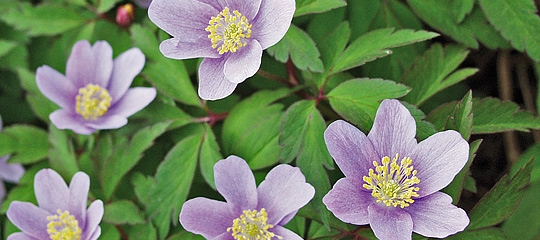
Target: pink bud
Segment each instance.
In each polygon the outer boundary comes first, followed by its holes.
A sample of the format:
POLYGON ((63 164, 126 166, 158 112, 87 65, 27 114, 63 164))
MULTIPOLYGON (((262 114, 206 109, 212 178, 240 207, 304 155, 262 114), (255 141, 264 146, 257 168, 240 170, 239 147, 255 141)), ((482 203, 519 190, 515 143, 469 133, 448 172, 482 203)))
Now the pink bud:
POLYGON ((116 17, 116 23, 123 27, 128 27, 131 23, 131 22, 134 18, 134 6, 130 3, 118 7, 116 17))

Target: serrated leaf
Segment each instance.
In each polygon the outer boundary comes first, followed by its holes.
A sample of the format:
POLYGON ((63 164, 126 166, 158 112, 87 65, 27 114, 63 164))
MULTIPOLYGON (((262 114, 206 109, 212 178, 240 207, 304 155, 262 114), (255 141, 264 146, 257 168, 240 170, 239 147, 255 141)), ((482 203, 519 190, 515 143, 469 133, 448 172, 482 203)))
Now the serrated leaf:
POLYGON ((512 46, 517 50, 525 52, 533 59, 536 61, 540 61, 540 37, 540 17, 536 14, 537 10, 533 0, 480 0, 479 3, 489 22, 499 31, 505 39, 509 40, 512 46))
POLYGON ((453 200, 453 204, 457 204, 459 202, 467 177, 470 177, 470 172, 469 170, 474 158, 477 151, 482 141, 481 139, 480 139, 470 143, 469 157, 467 162, 465 165, 455 177, 453 181, 447 186, 442 191, 446 193, 451 196, 453 200))
POLYGON ((214 133, 209 125, 205 123, 204 127, 205 131, 201 145, 199 160, 201 173, 208 184, 210 186, 215 189, 214 172, 213 168, 216 162, 224 158, 220 153, 220 149, 218 144, 214 133))
POLYGON ((276 44, 266 50, 267 52, 277 60, 284 63, 287 62, 290 57, 295 66, 302 70, 308 70, 314 72, 323 72, 324 70, 323 64, 320 58, 320 53, 311 37, 301 29, 292 24, 285 36, 276 44))
POLYGON ((391 28, 375 30, 361 36, 350 44, 340 56, 333 67, 331 72, 335 73, 347 70, 365 64, 365 63, 391 54, 390 48, 408 45, 413 43, 427 40, 438 36, 438 34, 421 30, 420 31, 416 31, 408 29, 395 31, 391 28))
POLYGON ((307 14, 318 13, 325 12, 335 8, 342 7, 347 5, 347 2, 344 0, 296 0, 296 10, 294 16, 296 17, 307 14))
POLYGON ((353 79, 345 82, 339 85, 327 94, 330 104, 335 111, 348 121, 353 123, 361 127, 365 130, 369 129, 373 123, 374 117, 379 105, 382 100, 401 97, 408 93, 410 90, 407 86, 393 82, 393 81, 378 79, 367 79, 353 79))
POLYGON ((475 206, 469 213, 470 223, 468 227, 469 230, 474 230, 495 225, 502 222, 512 214, 519 204, 525 192, 525 188, 529 183, 531 171, 533 166, 532 161, 530 161, 511 178, 507 175, 501 178, 497 183, 475 206))
POLYGON ((163 134, 171 122, 163 122, 145 128, 135 133, 129 142, 124 138, 120 140, 118 145, 114 145, 114 151, 110 157, 104 161, 100 178, 100 180, 106 199, 110 199, 121 178, 140 160, 144 151, 148 148, 153 145, 155 139, 162 134, 163 134))
POLYGON ((470 231, 466 231, 460 232, 454 235, 449 236, 444 239, 451 240, 467 240, 471 239, 480 240, 503 240, 507 239, 507 237, 503 231, 499 228, 492 227, 490 228, 481 229, 470 231))
POLYGON ((145 222, 144 217, 137 206, 133 202, 126 200, 121 200, 110 203, 104 204, 104 210, 103 221, 108 223, 117 225, 122 224, 140 224, 145 222))
POLYGON ((473 104, 472 99, 472 91, 469 91, 466 95, 462 100, 458 102, 454 102, 446 103, 433 110, 428 117, 429 121, 433 123, 437 128, 439 130, 450 130, 450 129, 458 131, 464 139, 469 140, 472 131, 473 119, 472 108, 473 104))
POLYGON ((494 98, 486 98, 482 99, 473 99, 473 112, 474 116, 473 127, 473 134, 492 133, 514 130, 523 131, 527 132, 530 129, 540 129, 540 119, 535 117, 529 112, 520 110, 518 105, 512 102, 504 101, 494 98))
POLYGON ((20 4, 18 8, 14 9, 4 14, 0 15, 0 18, 9 24, 14 26, 18 30, 26 31, 29 36, 38 36, 43 35, 50 36, 62 33, 79 26, 92 18, 90 12, 76 11, 73 9, 59 5, 45 4, 34 7, 29 4, 20 4))
POLYGON ((41 129, 30 125, 12 125, 5 128, 0 133, 0 156, 11 154, 11 158, 7 161, 10 163, 21 163, 25 164, 37 162, 47 157, 49 146, 47 139, 47 133, 41 129))
POLYGON ((454 18, 454 22, 459 23, 463 21, 466 15, 470 13, 472 10, 474 6, 474 0, 450 0, 449 4, 450 8, 450 10, 454 18))
POLYGON ((136 195, 138 200, 145 205, 147 205, 150 199, 150 191, 154 182, 154 180, 152 176, 145 176, 142 174, 137 172, 132 175, 132 177, 131 181, 134 188, 135 194, 136 195))
POLYGON ((73 176, 79 169, 75 152, 72 141, 72 139, 68 136, 66 131, 60 130, 56 128, 53 124, 49 124, 49 134, 48 139, 50 143, 51 147, 48 153, 49 162, 51 167, 57 171, 60 175, 66 178, 73 176))
POLYGON ((420 105, 430 97, 438 92, 463 80, 478 71, 477 69, 467 68, 456 70, 459 65, 464 61, 469 51, 460 46, 450 45, 443 48, 440 44, 434 44, 425 54, 417 59, 406 74, 402 77, 401 82, 411 87, 411 92, 402 99, 415 105, 420 105))

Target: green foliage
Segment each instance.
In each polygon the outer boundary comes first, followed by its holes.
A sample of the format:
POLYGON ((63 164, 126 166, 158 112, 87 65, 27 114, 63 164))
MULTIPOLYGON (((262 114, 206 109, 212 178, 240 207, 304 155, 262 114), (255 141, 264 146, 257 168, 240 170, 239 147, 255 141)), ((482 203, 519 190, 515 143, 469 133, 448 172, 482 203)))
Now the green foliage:
POLYGON ((318 13, 328 11, 335 8, 342 7, 347 5, 347 2, 344 0, 297 0, 296 3, 296 9, 294 17, 295 16, 296 17, 307 14, 318 13))
POLYGON ((474 116, 473 127, 473 134, 492 133, 513 130, 524 131, 528 131, 528 129, 536 129, 540 128, 540 119, 536 118, 529 112, 520 110, 518 105, 512 102, 503 101, 493 98, 486 98, 482 99, 473 99, 473 112, 474 116))
POLYGON ((469 156, 468 161, 460 172, 455 176, 453 181, 447 186, 442 190, 453 198, 453 204, 457 204, 459 202, 462 192, 465 188, 465 184, 467 184, 467 179, 472 179, 472 188, 475 188, 475 183, 473 178, 471 177, 470 168, 476 153, 482 142, 482 140, 477 140, 471 143, 470 142, 469 156))
POLYGON ((47 140, 47 133, 42 129, 29 125, 13 125, 3 129, 0 133, 0 156, 11 154, 9 162, 12 163, 22 163, 27 164, 36 162, 45 158, 47 154, 49 147, 47 140), (32 148, 27 148, 27 146, 32 146, 32 148))
POLYGON ((105 210, 104 212, 103 221, 112 224, 140 224, 145 222, 144 218, 137 206, 133 202, 125 200, 121 200, 110 203, 104 205, 105 210))
POLYGON ((15 42, 10 41, 0 40, 0 57, 4 56, 6 54, 12 50, 13 48, 17 46, 17 43, 15 42))
POLYGON ((508 239, 504 232, 498 228, 492 227, 488 228, 485 228, 476 230, 468 231, 461 232, 454 235, 452 235, 445 239, 454 240, 465 240, 469 239, 488 240, 501 240, 508 239))

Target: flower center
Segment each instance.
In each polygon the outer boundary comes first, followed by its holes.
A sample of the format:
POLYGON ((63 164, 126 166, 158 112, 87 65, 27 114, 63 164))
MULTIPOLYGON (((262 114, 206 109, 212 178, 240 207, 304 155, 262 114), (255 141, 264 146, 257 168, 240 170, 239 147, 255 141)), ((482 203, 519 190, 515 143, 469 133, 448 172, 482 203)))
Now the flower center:
POLYGON ((402 208, 408 207, 408 206, 415 201, 411 197, 418 197, 417 191, 419 191, 419 187, 413 187, 413 185, 417 184, 421 181, 416 176, 417 172, 412 165, 412 161, 408 156, 402 159, 399 166, 397 162, 399 154, 394 157, 391 162, 388 156, 383 157, 381 166, 375 160, 373 163, 375 170, 371 169, 369 171, 369 177, 364 175, 363 179, 365 183, 363 186, 365 189, 372 190, 372 196, 377 199, 377 202, 383 202, 387 206, 397 207, 398 205, 402 208))
POLYGON ((61 210, 57 210, 58 214, 49 216, 46 217, 49 222, 47 225, 47 231, 51 240, 80 240, 82 231, 79 226, 78 222, 73 215, 70 215, 68 211, 61 212, 61 210))
POLYGON ((274 226, 266 223, 268 219, 266 211, 263 207, 260 211, 254 210, 244 210, 242 215, 240 217, 233 220, 233 227, 227 228, 227 232, 232 232, 232 236, 237 240, 269 240, 274 237, 278 237, 276 238, 281 239, 283 238, 281 236, 277 236, 273 233, 267 230, 274 226))
POLYGON ((207 37, 211 39, 213 49, 217 48, 219 54, 223 54, 229 51, 233 53, 242 47, 247 45, 246 39, 251 37, 251 29, 252 25, 249 22, 246 17, 236 10, 234 10, 232 15, 230 14, 228 6, 216 16, 211 18, 208 26, 205 30, 210 33, 207 37))
POLYGON ((91 84, 87 84, 84 88, 80 88, 77 96, 76 97, 76 112, 83 116, 86 120, 90 119, 95 120, 100 117, 106 114, 111 104, 112 98, 107 90, 97 85, 91 84))

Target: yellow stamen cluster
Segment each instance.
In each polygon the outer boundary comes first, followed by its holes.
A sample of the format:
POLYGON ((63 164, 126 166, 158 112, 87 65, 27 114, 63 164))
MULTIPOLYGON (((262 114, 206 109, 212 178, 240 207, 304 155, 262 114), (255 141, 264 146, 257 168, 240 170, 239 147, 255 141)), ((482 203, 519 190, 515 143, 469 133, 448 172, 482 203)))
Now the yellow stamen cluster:
POLYGON ((372 190, 372 196, 377 199, 377 202, 383 202, 387 206, 397 207, 398 205, 402 208, 408 207, 412 203, 414 202, 413 197, 418 197, 417 191, 419 191, 419 187, 413 187, 413 185, 420 183, 419 177, 416 177, 417 172, 412 165, 412 161, 408 156, 402 159, 399 166, 397 162, 399 154, 394 157, 391 162, 388 156, 383 157, 381 166, 375 160, 373 163, 375 170, 371 169, 369 171, 369 176, 364 176, 363 179, 365 183, 363 187, 369 190, 372 190))
POLYGON ((84 88, 80 88, 76 97, 76 112, 86 119, 86 120, 90 119, 95 120, 100 117, 106 114, 111 104, 112 98, 107 90, 97 85, 91 84, 87 84, 84 88))
POLYGON ((260 211, 254 210, 244 210, 242 215, 234 220, 233 221, 233 226, 227 229, 227 233, 232 231, 232 236, 237 240, 269 240, 275 237, 282 240, 282 236, 277 236, 273 233, 267 230, 273 227, 273 225, 267 223, 268 218, 267 213, 263 207, 260 211))
POLYGON ((77 240, 81 239, 82 230, 79 226, 78 222, 73 215, 70 215, 68 211, 61 212, 63 211, 57 209, 57 215, 46 216, 49 222, 47 225, 47 231, 51 240, 77 240))
POLYGON ((217 48, 219 54, 223 54, 229 51, 233 53, 242 47, 247 45, 246 39, 251 37, 251 28, 252 26, 249 22, 246 17, 236 10, 234 10, 232 15, 230 14, 228 6, 216 16, 211 18, 208 26, 205 30, 210 33, 208 37, 211 41, 213 49, 217 48), (217 44, 221 44, 219 48, 217 44))

